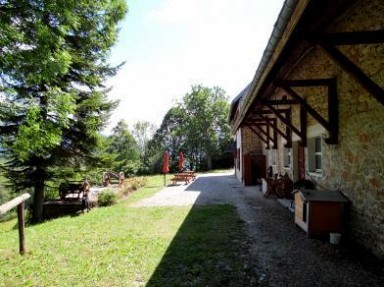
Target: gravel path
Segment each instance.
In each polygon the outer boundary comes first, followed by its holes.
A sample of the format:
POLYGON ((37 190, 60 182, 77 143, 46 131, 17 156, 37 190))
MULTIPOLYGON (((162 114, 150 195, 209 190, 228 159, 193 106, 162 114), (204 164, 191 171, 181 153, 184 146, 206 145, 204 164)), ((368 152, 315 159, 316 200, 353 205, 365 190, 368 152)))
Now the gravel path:
POLYGON ((266 286, 384 286, 384 263, 376 260, 368 254, 360 252, 345 243, 339 246, 332 245, 325 241, 314 239, 309 239, 303 231, 294 225, 293 213, 273 199, 265 199, 257 187, 245 187, 234 177, 232 172, 225 173, 200 175, 193 183, 186 185, 168 186, 150 198, 138 202, 134 206, 150 206, 220 204, 233 204, 246 225, 248 256, 248 263, 253 270, 259 285, 266 286))

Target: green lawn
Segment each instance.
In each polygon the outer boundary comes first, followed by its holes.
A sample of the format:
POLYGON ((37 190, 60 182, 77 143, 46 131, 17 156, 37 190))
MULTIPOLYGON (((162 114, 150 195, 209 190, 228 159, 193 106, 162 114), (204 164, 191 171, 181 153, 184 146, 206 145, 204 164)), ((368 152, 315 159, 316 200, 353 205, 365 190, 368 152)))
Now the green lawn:
POLYGON ((234 208, 228 205, 197 207, 146 207, 138 208, 130 207, 131 203, 153 194, 162 188, 164 178, 160 176, 150 178, 147 187, 138 190, 121 203, 110 207, 93 209, 90 213, 78 216, 61 218, 26 228, 26 239, 27 253, 23 256, 18 255, 18 237, 17 230, 13 228, 16 221, 0 223, 0 286, 251 286, 249 270, 244 268, 244 245, 240 244, 244 241, 243 224, 239 219, 234 208))

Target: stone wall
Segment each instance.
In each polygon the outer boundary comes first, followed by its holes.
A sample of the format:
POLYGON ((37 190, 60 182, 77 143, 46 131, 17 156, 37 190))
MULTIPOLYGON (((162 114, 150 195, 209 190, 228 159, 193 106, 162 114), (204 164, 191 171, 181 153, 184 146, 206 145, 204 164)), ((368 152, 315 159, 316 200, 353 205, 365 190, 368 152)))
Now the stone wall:
MULTIPOLYGON (((335 145, 327 145, 322 139, 323 155, 323 176, 313 178, 322 187, 334 190, 339 189, 351 200, 350 223, 351 236, 380 257, 384 259, 384 107, 357 82, 319 49, 313 49, 290 74, 289 79, 315 79, 336 77, 339 102, 339 143, 335 145)), ((329 32, 373 30, 384 29, 384 2, 379 0, 373 1, 357 1, 348 12, 339 19, 329 28, 329 32)), ((375 45, 345 45, 338 48, 366 73, 371 79, 384 89, 384 44, 375 45)), ((308 88, 295 88, 296 92, 300 94, 317 112, 327 119, 327 89, 323 87, 312 87, 308 88)), ((279 140, 278 172, 286 172, 282 164, 282 154, 283 146, 279 140)), ((298 107, 293 106, 293 123, 299 128, 299 111, 298 107)), ((317 124, 316 120, 308 116, 308 127, 317 124)))
MULTIPOLYGON (((350 75, 339 66, 318 47, 314 47, 311 51, 307 53, 298 65, 294 66, 287 79, 291 80, 337 78, 337 89, 339 104, 339 130, 338 145, 327 145, 324 140, 329 136, 324 128, 320 129, 322 152, 322 172, 315 175, 307 172, 307 178, 317 182, 319 188, 334 190, 340 190, 350 199, 349 226, 350 236, 361 243, 379 257, 384 259, 384 106, 368 92, 350 75)), ((328 28, 327 33, 373 30, 384 30, 384 2, 380 0, 365 1, 357 0, 348 10, 328 28)), ((343 45, 336 47, 362 70, 366 75, 384 89, 384 44, 370 44, 368 45, 343 45)), ((295 91, 324 118, 328 119, 327 87, 294 87, 295 91)), ((291 168, 284 167, 284 141, 279 134, 277 144, 276 161, 273 172, 283 174, 287 172, 293 180, 297 174, 296 148, 299 142, 295 141, 291 153, 291 168)), ((238 136, 238 144, 241 148, 241 155, 261 150, 267 157, 269 153, 264 144, 249 128, 242 128, 238 136)), ((318 129, 319 123, 308 114, 307 123, 307 135, 318 129)), ((300 126, 299 109, 298 105, 292 105, 292 122, 299 130, 300 126)), ((277 100, 287 94, 283 90, 277 89, 272 97, 277 100)), ((281 131, 285 131, 285 125, 279 121, 278 126, 281 131)), ((241 181, 243 172, 238 171, 237 175, 241 181)), ((298 140, 297 135, 293 134, 293 141, 298 140)), ((308 159, 308 149, 307 147, 304 155, 308 159)), ((306 171, 310 169, 306 159, 306 171)))
POLYGON ((261 150, 262 150, 262 146, 261 142, 259 138, 251 129, 247 127, 244 127, 241 129, 242 133, 242 137, 243 155, 248 154, 253 152, 257 152, 261 150))

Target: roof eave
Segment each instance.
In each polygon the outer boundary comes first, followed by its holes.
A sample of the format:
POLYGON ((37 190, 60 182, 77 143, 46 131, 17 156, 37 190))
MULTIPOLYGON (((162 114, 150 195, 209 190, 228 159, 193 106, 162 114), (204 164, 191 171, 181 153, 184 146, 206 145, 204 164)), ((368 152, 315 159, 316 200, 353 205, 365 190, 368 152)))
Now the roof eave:
POLYGON ((240 115, 235 122, 232 129, 233 135, 240 126, 247 114, 251 106, 251 105, 258 96, 261 88, 266 78, 272 69, 297 25, 308 4, 312 0, 286 0, 280 12, 265 50, 250 87, 244 98, 244 103, 241 108, 240 115))

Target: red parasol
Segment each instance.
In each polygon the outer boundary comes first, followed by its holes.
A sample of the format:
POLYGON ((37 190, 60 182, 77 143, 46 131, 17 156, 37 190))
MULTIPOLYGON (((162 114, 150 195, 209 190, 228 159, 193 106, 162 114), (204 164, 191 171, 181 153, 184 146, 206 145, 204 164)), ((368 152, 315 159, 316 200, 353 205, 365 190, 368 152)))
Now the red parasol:
POLYGON ((169 171, 169 155, 167 151, 166 150, 163 154, 163 166, 162 170, 164 174, 167 174, 169 171))
POLYGON ((184 156, 183 152, 180 152, 179 155, 179 170, 182 171, 183 171, 184 160, 184 156))

